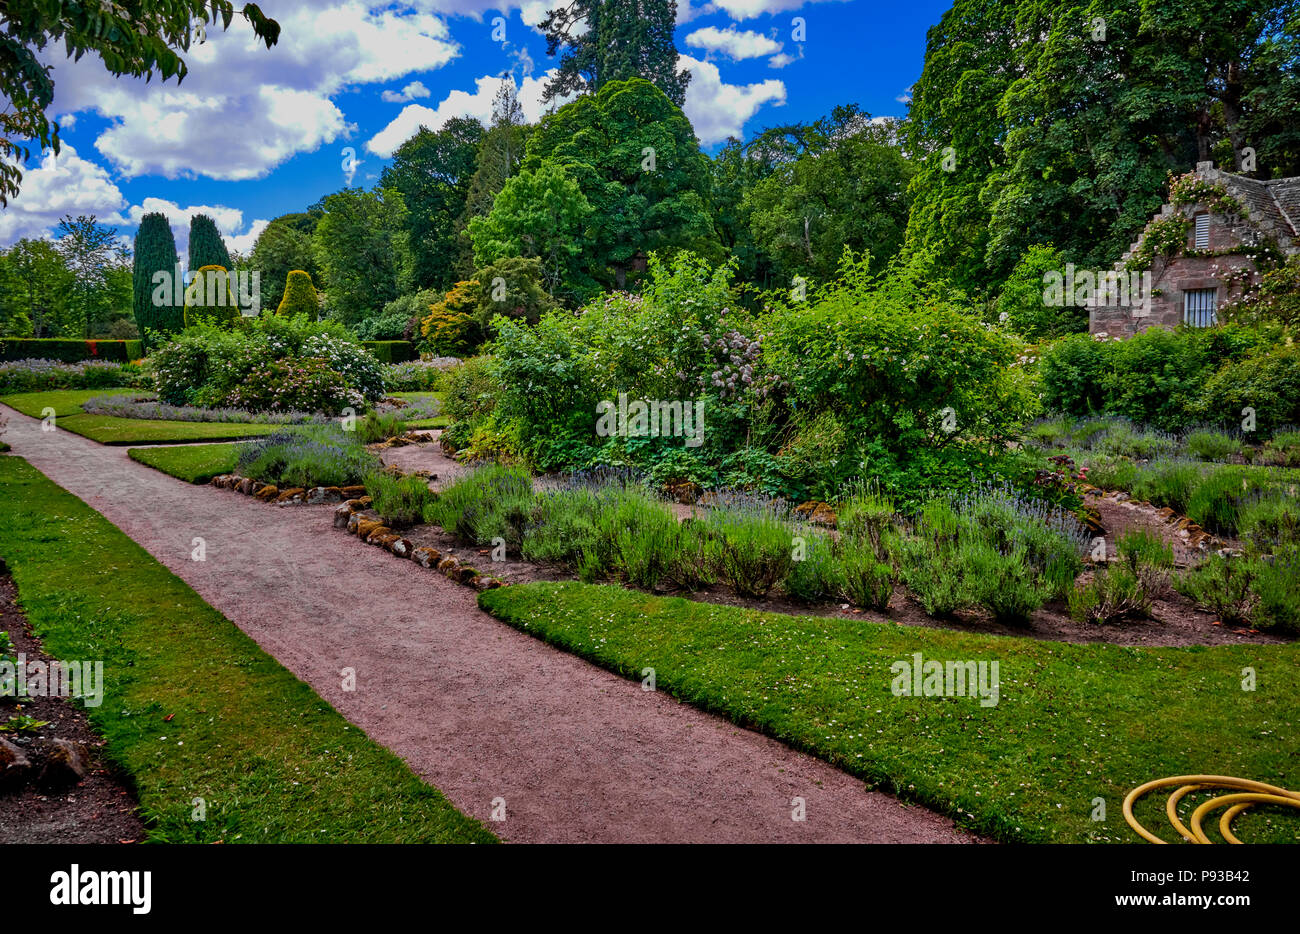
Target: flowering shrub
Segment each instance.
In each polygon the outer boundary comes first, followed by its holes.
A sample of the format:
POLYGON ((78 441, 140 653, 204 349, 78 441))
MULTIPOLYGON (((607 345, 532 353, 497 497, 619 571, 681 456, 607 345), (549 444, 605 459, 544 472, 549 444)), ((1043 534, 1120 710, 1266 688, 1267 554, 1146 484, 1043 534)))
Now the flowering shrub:
POLYGON ((457 357, 436 357, 431 360, 388 365, 383 367, 383 378, 386 392, 409 392, 434 391, 444 388, 446 383, 446 372, 460 362, 457 357))
POLYGON ((290 357, 254 366, 240 384, 232 389, 227 398, 232 406, 256 412, 265 411, 289 412, 294 411, 321 412, 337 415, 346 407, 360 408, 366 400, 360 392, 349 387, 344 377, 323 359, 290 357))
POLYGON ((156 420, 258 424, 305 424, 322 422, 323 417, 313 413, 292 411, 255 413, 243 409, 231 408, 214 409, 192 406, 174 406, 148 398, 115 395, 92 398, 81 404, 85 413, 117 417, 156 420))
POLYGON ((20 392, 62 389, 87 389, 117 387, 145 388, 153 382, 137 365, 92 361, 71 364, 41 359, 25 359, 0 363, 0 392, 20 392))
POLYGON ((149 359, 161 402, 170 405, 284 411, 293 410, 337 412, 340 408, 378 399, 384 392, 383 369, 340 324, 266 315, 251 322, 244 318, 229 329, 202 324, 187 329, 163 345, 149 359), (279 390, 265 384, 269 372, 290 378, 294 385, 279 390))

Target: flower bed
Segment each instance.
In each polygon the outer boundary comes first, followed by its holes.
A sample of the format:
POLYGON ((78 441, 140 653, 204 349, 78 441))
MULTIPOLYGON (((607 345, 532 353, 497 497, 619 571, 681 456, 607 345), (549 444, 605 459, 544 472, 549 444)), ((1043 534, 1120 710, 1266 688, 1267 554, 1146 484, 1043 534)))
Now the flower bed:
POLYGON ((24 392, 66 389, 87 389, 121 387, 149 388, 153 381, 137 365, 100 361, 65 363, 47 359, 25 359, 0 363, 0 393, 24 392))

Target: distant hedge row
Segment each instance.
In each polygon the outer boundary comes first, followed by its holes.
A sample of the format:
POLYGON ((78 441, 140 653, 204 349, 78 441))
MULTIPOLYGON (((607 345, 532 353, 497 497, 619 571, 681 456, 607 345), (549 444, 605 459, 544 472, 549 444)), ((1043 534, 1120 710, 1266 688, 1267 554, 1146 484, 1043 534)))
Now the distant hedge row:
POLYGON ((416 360, 417 356, 414 344, 409 341, 362 341, 362 346, 382 363, 401 363, 416 360))
POLYGON ((68 363, 74 363, 86 360, 101 360, 117 362, 127 362, 144 357, 143 342, 139 340, 90 340, 5 338, 0 340, 0 360, 45 359, 68 363))

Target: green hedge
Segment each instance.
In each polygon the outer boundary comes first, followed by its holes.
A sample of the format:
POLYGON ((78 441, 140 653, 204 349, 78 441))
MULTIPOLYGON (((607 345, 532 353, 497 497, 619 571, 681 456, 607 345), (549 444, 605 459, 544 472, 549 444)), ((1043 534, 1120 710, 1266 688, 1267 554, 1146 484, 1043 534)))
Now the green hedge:
POLYGON ((362 346, 382 363, 400 363, 412 361, 418 358, 413 342, 404 341, 362 341, 362 346))
POLYGON ((143 342, 139 340, 84 340, 62 339, 17 339, 7 338, 0 341, 0 360, 45 359, 69 363, 74 363, 86 360, 103 360, 117 362, 126 362, 139 359, 144 356, 143 342))

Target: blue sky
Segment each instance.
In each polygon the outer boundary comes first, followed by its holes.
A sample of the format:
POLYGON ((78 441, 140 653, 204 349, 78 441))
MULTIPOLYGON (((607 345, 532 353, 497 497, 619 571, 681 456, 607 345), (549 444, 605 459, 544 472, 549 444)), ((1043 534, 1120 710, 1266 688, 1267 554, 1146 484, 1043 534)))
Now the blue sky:
MULTIPOLYGON (((261 8, 283 26, 280 44, 267 51, 239 19, 228 34, 215 29, 189 53, 190 73, 182 84, 113 79, 92 56, 71 64, 55 49, 47 57, 57 87, 52 111, 63 125, 64 152, 29 161, 22 191, 0 215, 0 246, 22 237, 47 235, 63 214, 95 214, 130 237, 143 213, 159 209, 170 216, 182 250, 191 214, 211 213, 233 247, 246 251, 268 219, 302 208, 347 184, 344 149, 351 147, 359 163, 351 184, 372 186, 395 147, 422 123, 435 127, 453 115, 487 117, 502 72, 511 71, 529 118, 541 116, 540 92, 555 61, 547 58, 544 39, 534 27, 552 3, 540 0, 413 0, 378 4, 360 0, 264 0, 261 8)), ((938 20, 951 0, 883 4, 866 0, 696 0, 680 4, 676 45, 693 76, 685 108, 706 150, 714 152, 729 133, 749 137, 766 126, 818 118, 840 103, 855 102, 875 116, 902 116, 907 90, 920 74, 927 28, 938 20)))

